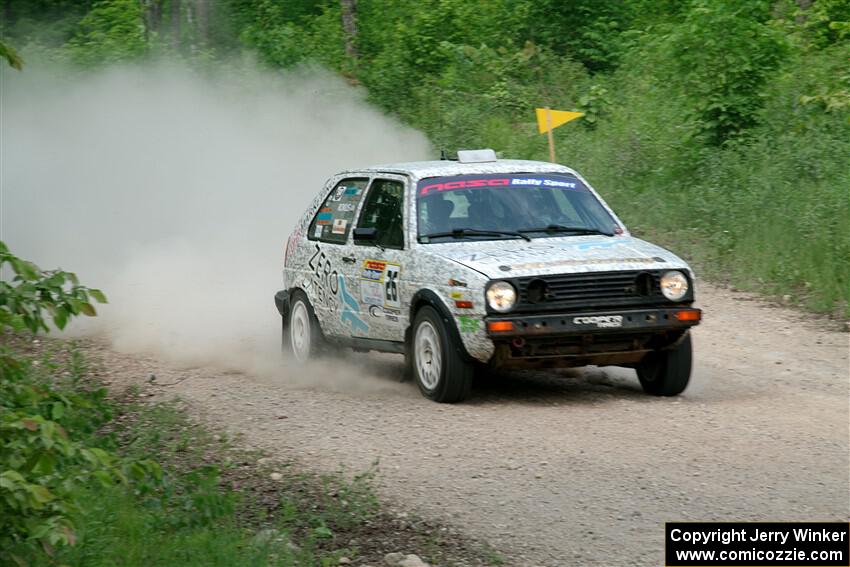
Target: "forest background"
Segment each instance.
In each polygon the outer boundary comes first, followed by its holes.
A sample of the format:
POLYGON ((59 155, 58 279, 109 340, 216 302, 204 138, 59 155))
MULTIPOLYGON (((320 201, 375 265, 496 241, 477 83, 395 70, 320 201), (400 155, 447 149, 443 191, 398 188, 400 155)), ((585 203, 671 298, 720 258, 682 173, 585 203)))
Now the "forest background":
POLYGON ((839 317, 850 315, 850 6, 850 0, 414 0, 1 0, 0 54, 16 67, 34 61, 60 62, 80 73, 111 64, 177 58, 200 70, 258 63, 274 70, 316 65, 329 68, 365 91, 368 101, 427 134, 436 151, 491 146, 503 157, 548 160, 547 139, 536 132, 534 107, 584 111, 585 117, 555 131, 558 160, 582 172, 613 206, 637 235, 661 242, 695 263, 701 275, 839 317))

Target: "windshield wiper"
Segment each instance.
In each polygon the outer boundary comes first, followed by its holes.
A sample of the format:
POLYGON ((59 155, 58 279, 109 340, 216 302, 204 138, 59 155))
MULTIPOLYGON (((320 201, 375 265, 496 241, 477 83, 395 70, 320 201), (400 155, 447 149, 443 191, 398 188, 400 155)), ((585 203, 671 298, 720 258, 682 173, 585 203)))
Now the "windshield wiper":
POLYGON ((550 224, 545 227, 530 228, 518 230, 519 233, 542 232, 549 233, 572 232, 583 234, 599 234, 607 236, 614 236, 613 232, 593 228, 568 226, 557 224, 550 224))
POLYGON ((490 230, 482 230, 466 228, 458 228, 451 231, 426 234, 419 237, 420 239, 425 238, 434 238, 445 237, 462 238, 470 236, 497 236, 501 235, 512 236, 522 238, 527 241, 531 241, 531 238, 520 232, 512 231, 490 230))

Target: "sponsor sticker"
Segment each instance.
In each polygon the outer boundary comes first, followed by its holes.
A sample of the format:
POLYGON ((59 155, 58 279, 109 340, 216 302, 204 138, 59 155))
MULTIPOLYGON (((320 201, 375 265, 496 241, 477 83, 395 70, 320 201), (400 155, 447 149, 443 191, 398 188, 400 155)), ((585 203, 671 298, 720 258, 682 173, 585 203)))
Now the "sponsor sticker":
POLYGON ((346 229, 348 222, 346 219, 341 219, 337 218, 333 222, 332 234, 345 234, 346 229))
POLYGON ((402 311, 386 308, 385 307, 384 312, 385 317, 388 321, 397 322, 399 321, 399 317, 402 311))
POLYGON ((385 295, 385 306, 393 308, 400 309, 401 306, 399 288, 399 283, 398 281, 401 269, 400 265, 387 263, 385 270, 385 279, 384 283, 385 295))
POLYGON ((384 296, 383 287, 380 282, 367 280, 363 279, 360 283, 361 293, 361 299, 365 304, 382 306, 384 302, 384 296))
POLYGON ((639 257, 630 257, 626 258, 612 258, 590 259, 569 259, 544 262, 536 262, 499 266, 502 271, 533 269, 544 269, 558 266, 575 265, 584 265, 623 264, 630 263, 639 264, 654 263, 657 261, 653 258, 639 257))
POLYGON ((623 316, 619 315, 608 315, 606 316, 581 316, 573 318, 573 323, 577 325, 594 325, 598 328, 616 328, 622 326, 623 316))
POLYGON ((478 317, 470 316, 459 316, 460 329, 461 333, 474 333, 479 331, 481 322, 478 317))
POLYGON ((569 176, 554 174, 525 175, 501 174, 483 175, 440 177, 423 179, 418 186, 418 195, 422 197, 430 194, 463 189, 485 189, 497 187, 534 187, 569 190, 574 191, 587 191, 586 187, 576 178, 569 176))
POLYGON ((364 261, 361 275, 361 279, 379 282, 383 282, 384 272, 386 268, 386 262, 368 259, 364 261))
POLYGON ((385 308, 379 305, 370 305, 368 310, 371 317, 378 318, 384 318, 389 321, 398 322, 401 311, 387 308, 385 308))

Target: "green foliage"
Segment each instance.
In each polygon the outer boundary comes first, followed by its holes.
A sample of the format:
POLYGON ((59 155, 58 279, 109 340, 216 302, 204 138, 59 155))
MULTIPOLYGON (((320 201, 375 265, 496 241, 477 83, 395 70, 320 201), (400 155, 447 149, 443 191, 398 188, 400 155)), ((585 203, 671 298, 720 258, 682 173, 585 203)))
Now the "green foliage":
POLYGON ((644 7, 638 2, 600 2, 596 0, 541 0, 529 4, 529 17, 526 23, 530 39, 563 55, 580 62, 592 72, 613 70, 619 63, 620 57, 630 43, 627 32, 644 7))
POLYGON ((0 559, 13 560, 38 546, 51 556, 56 547, 75 544, 76 538, 75 520, 85 503, 80 492, 94 484, 109 486, 129 480, 158 476, 159 467, 151 461, 126 461, 98 445, 91 437, 95 429, 110 419, 110 412, 104 401, 105 391, 81 388, 78 383, 79 375, 73 364, 69 367, 70 381, 61 384, 49 374, 40 374, 29 361, 14 356, 4 348, 0 355, 0 488, 0 514, 5 520, 0 526, 0 559))
POLYGON ((136 0, 99 0, 78 24, 78 29, 68 46, 74 60, 85 65, 91 65, 136 59, 146 53, 148 47, 145 36, 145 30, 142 20, 142 4, 136 0))
MULTIPOLYGON (((328 0, 225 0, 215 3, 209 33, 200 23, 184 21, 180 40, 208 35, 212 52, 244 47, 272 68, 318 62, 367 87, 370 101, 427 134, 436 148, 493 147, 505 157, 546 159, 546 140, 534 130, 534 106, 585 111, 585 117, 554 132, 559 160, 582 169, 633 225, 703 263, 711 275, 770 293, 791 294, 811 309, 846 311, 849 293, 845 271, 846 167, 850 74, 847 70, 850 40, 850 0, 688 0, 497 0, 359 0, 356 4, 356 59, 346 55, 339 2, 328 0)), ((111 0, 90 5, 87 0, 55 0, 9 0, 14 23, 11 37, 28 39, 50 33, 44 43, 57 46, 65 36, 77 34, 67 49, 83 64, 126 58, 149 52, 163 51, 154 21, 155 7, 168 14, 174 0, 157 0, 114 9, 131 0, 111 0)), ((194 0, 182 0, 183 12, 190 15, 194 0)))
POLYGON ((850 37, 850 2, 846 0, 816 0, 806 10, 794 3, 791 17, 796 21, 801 22, 802 32, 812 47, 817 48, 823 48, 843 42, 850 37))
POLYGON ((280 3, 273 0, 261 0, 253 5, 250 12, 246 9, 242 12, 246 22, 239 36, 244 45, 254 48, 264 63, 274 66, 291 67, 309 58, 334 68, 341 68, 344 64, 344 37, 339 22, 340 18, 339 9, 336 5, 323 7, 313 16, 308 27, 303 27, 293 20, 290 12, 280 3))
POLYGON ((23 61, 15 49, 0 40, 0 59, 5 59, 8 64, 14 69, 21 70, 23 66, 23 61))
POLYGON ((605 85, 612 97, 608 113, 592 133, 574 128, 567 139, 572 155, 566 160, 587 175, 635 232, 663 243, 697 263, 701 273, 757 292, 791 296, 807 308, 847 315, 850 275, 845 259, 850 253, 850 235, 848 229, 850 173, 845 156, 850 155, 850 126, 847 109, 831 109, 817 103, 800 103, 806 93, 837 89, 848 47, 835 47, 790 58, 765 88, 761 124, 751 129, 746 139, 719 147, 705 146, 687 138, 686 118, 690 111, 686 97, 669 95, 641 65, 654 65, 652 61, 630 61, 605 85))
POLYGON ((709 144, 718 145, 739 137, 759 122, 765 85, 772 73, 776 71, 786 52, 784 36, 766 23, 770 8, 769 3, 760 1, 742 2, 735 0, 694 0, 683 22, 670 26, 668 31, 653 42, 656 50, 660 50, 669 66, 661 68, 668 83, 680 85, 689 102, 690 112, 697 133, 704 136, 709 144))
POLYGON ((605 116, 607 109, 610 104, 609 92, 606 88, 599 85, 592 85, 589 90, 578 99, 578 108, 586 114, 582 118, 581 124, 587 128, 594 128, 599 121, 605 116))
MULTIPOLYGON (((103 404, 104 390, 88 391, 77 387, 80 366, 76 357, 72 355, 70 368, 71 382, 63 385, 50 374, 40 375, 30 363, 4 348, 0 352, 0 501, 0 559, 18 561, 18 552, 39 545, 50 555, 57 546, 73 544, 76 538, 73 518, 81 509, 80 491, 92 483, 107 485, 157 474, 158 467, 149 461, 125 462, 112 453, 90 443, 86 436, 108 419, 108 412, 103 404)), ((0 269, 9 269, 14 275, 11 281, 0 280, 0 332, 27 329, 34 333, 39 330, 49 330, 43 312, 50 313, 55 324, 61 329, 71 317, 81 314, 96 315, 89 297, 102 302, 107 301, 100 291, 80 286, 75 275, 61 270, 44 272, 31 263, 14 256, 4 243, 0 242, 0 269)))
POLYGON ((61 270, 43 271, 30 262, 20 259, 11 253, 5 243, 0 240, 0 271, 7 265, 14 275, 11 282, 4 279, 0 282, 0 331, 7 327, 16 330, 27 329, 34 333, 40 330, 49 331, 44 312, 49 314, 56 327, 63 329, 71 317, 79 315, 96 316, 96 311, 91 301, 106 303, 106 298, 100 290, 87 288, 80 285, 75 274, 61 270))

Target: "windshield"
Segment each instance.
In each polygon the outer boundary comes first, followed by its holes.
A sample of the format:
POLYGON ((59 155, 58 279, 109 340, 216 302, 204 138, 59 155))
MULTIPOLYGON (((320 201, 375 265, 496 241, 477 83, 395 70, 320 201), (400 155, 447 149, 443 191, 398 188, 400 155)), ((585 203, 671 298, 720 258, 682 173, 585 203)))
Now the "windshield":
POLYGON ((464 238, 491 240, 527 236, 537 238, 596 233, 610 235, 621 232, 618 225, 591 191, 577 178, 564 174, 493 174, 427 178, 419 181, 417 189, 417 212, 419 241, 425 243, 464 238))

